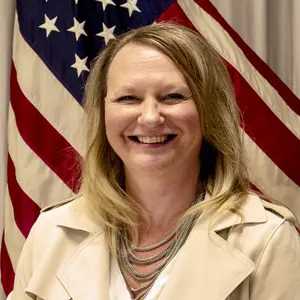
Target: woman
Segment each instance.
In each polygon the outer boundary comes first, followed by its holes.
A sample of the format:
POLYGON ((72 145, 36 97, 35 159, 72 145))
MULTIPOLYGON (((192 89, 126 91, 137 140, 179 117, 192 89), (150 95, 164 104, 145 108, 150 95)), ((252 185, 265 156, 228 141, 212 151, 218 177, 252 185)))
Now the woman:
POLYGON ((39 299, 50 300, 166 299, 253 300, 300 300, 300 241, 294 225, 295 219, 287 209, 264 201, 249 190, 246 178, 245 160, 236 104, 229 76, 218 55, 204 38, 185 28, 169 24, 156 24, 132 31, 112 40, 96 60, 86 86, 86 99, 88 150, 85 158, 83 177, 83 196, 44 210, 34 226, 22 252, 11 300, 39 299))

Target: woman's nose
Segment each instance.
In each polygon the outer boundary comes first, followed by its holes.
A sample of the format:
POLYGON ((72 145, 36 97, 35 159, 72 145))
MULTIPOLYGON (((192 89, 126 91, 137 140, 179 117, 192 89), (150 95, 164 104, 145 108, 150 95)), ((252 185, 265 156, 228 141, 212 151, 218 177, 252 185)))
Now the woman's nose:
POLYGON ((140 110, 141 108, 140 114, 138 118, 138 123, 145 126, 150 127, 154 127, 160 125, 164 122, 164 118, 161 111, 161 106, 160 102, 155 99, 146 99, 141 103, 140 110))

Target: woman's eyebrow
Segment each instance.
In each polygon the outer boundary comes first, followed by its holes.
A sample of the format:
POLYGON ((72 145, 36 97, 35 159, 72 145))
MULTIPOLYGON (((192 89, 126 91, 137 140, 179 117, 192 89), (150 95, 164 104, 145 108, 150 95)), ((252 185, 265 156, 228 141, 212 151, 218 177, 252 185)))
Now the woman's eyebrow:
POLYGON ((132 94, 136 92, 136 88, 133 86, 126 85, 124 86, 119 86, 117 87, 110 93, 112 96, 122 94, 132 94))
MULTIPOLYGON (((159 88, 160 91, 175 90, 190 90, 188 86, 187 85, 169 84, 164 84, 162 83, 159 88)), ((140 92, 142 89, 140 87, 134 86, 119 86, 113 91, 116 92, 122 92, 129 93, 140 92)))

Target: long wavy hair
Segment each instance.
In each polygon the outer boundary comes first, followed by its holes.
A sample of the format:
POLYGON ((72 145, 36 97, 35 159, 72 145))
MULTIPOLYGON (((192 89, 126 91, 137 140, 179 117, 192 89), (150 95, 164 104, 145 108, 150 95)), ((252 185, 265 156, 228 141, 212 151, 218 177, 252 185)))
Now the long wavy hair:
POLYGON ((199 157, 201 164, 199 180, 199 186, 205 185, 206 192, 210 194, 209 201, 203 201, 191 207, 184 215, 213 211, 213 220, 227 211, 239 213, 239 208, 245 200, 249 191, 239 115, 231 81, 225 65, 218 54, 204 37, 182 26, 168 23, 160 23, 139 28, 125 33, 109 41, 107 46, 94 61, 85 89, 85 98, 87 150, 83 165, 83 172, 82 189, 86 203, 90 210, 103 226, 110 249, 115 253, 118 234, 125 230, 133 241, 137 241, 137 229, 139 224, 144 221, 144 212, 134 199, 130 198, 125 191, 123 163, 111 147, 106 136, 104 102, 107 90, 107 76, 109 68, 116 54, 128 43, 137 43, 153 46, 171 59, 184 76, 190 89, 198 111, 203 135, 203 140, 199 157))

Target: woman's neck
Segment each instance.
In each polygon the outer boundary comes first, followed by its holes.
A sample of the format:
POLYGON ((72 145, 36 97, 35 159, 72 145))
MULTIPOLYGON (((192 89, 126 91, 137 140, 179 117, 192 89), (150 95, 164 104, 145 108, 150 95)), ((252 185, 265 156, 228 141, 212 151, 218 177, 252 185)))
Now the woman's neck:
POLYGON ((149 224, 141 227, 140 237, 145 236, 149 236, 158 235, 168 234, 177 224, 179 220, 187 209, 188 209, 195 198, 197 192, 199 171, 200 165, 194 164, 195 165, 183 168, 177 171, 173 170, 168 170, 164 172, 143 172, 135 170, 133 171, 125 169, 126 186, 126 191, 132 198, 138 202, 147 213, 149 217, 149 224))

